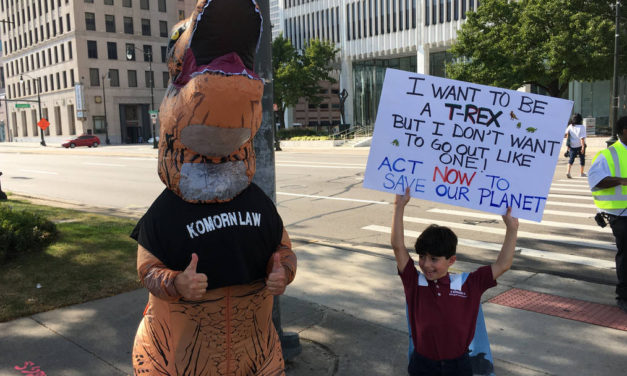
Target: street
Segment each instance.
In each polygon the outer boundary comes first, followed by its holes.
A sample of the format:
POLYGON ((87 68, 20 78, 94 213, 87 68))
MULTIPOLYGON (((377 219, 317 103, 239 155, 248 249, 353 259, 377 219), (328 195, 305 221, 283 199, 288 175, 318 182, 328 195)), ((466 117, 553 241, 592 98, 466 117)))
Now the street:
MULTIPOLYGON (((277 206, 292 239, 311 240, 341 244, 377 257, 392 257, 389 241, 393 196, 361 187, 367 159, 367 148, 350 150, 286 151, 276 153, 276 176, 277 206)), ((6 191, 34 197, 41 197, 99 207, 120 209, 136 217, 141 216, 164 187, 157 176, 156 159, 146 145, 91 149, 82 148, 77 154, 64 149, 49 149, 44 153, 16 153, 0 146, 0 169, 3 173, 2 188, 6 191)), ((542 223, 521 220, 517 253, 512 269, 553 274, 579 280, 612 285, 615 280, 614 258, 615 248, 610 228, 599 228, 594 221, 595 208, 585 178, 565 179, 565 161, 562 157, 558 162, 542 223)), ((422 229, 432 223, 448 226, 459 236, 458 260, 484 264, 492 262, 500 248, 504 230, 500 216, 442 204, 413 199, 406 210, 406 242, 411 247, 422 229)))

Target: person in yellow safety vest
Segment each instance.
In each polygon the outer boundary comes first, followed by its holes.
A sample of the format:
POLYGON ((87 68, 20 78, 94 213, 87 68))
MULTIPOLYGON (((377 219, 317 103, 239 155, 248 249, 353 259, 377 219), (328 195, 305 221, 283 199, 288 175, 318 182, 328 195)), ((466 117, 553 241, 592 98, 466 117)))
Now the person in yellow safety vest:
POLYGON ((617 253, 615 258, 618 283, 616 287, 617 305, 627 314, 627 180, 627 116, 622 116, 617 123, 617 135, 619 140, 607 148, 598 152, 592 161, 592 165, 588 173, 588 181, 595 204, 598 208, 599 213, 595 219, 600 226, 605 227, 605 218, 609 222, 616 241, 617 253))

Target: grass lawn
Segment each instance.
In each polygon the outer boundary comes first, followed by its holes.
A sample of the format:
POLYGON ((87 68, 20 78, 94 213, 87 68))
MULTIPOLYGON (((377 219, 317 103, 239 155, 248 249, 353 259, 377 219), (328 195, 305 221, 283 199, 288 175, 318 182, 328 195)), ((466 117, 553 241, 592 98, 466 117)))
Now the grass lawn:
POLYGON ((134 227, 136 220, 89 213, 61 208, 37 205, 13 199, 10 195, 8 201, 0 201, 0 205, 10 205, 15 211, 24 209, 35 212, 56 223, 59 234, 58 240, 39 254, 25 254, 0 266, 0 323, 9 320, 56 308, 114 295, 140 287, 136 271, 136 257, 137 243, 128 236, 134 227))

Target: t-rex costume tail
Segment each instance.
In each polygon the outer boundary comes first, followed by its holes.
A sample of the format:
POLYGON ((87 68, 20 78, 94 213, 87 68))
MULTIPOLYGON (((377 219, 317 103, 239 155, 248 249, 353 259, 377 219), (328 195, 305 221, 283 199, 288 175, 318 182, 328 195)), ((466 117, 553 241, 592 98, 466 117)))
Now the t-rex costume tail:
POLYGON ((190 18, 175 26, 168 51, 171 82, 160 108, 160 130, 158 172, 166 187, 139 222, 131 236, 139 242, 137 267, 140 279, 150 292, 148 304, 136 335, 133 352, 134 375, 283 375, 284 371, 280 342, 271 318, 273 298, 263 281, 273 267, 273 254, 278 253, 289 284, 293 279, 296 269, 296 259, 287 233, 273 203, 252 181, 255 170, 255 157, 251 141, 261 123, 263 82, 253 71, 254 56, 261 32, 261 17, 255 0, 200 0, 190 18), (201 299, 187 300, 176 290, 175 280, 190 262, 192 252, 198 255, 197 272, 206 274, 208 287, 201 299))

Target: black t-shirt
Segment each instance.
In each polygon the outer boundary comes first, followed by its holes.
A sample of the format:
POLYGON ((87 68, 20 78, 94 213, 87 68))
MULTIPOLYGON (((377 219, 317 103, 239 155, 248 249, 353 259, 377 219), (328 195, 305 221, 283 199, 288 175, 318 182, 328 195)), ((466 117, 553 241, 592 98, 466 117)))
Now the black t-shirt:
POLYGON ((270 199, 258 186, 253 183, 232 200, 225 203, 197 204, 188 203, 168 189, 164 190, 140 220, 131 234, 132 238, 158 258, 169 268, 175 270, 184 270, 190 263, 192 253, 196 253, 199 257, 197 272, 206 274, 208 278, 208 289, 240 284, 245 284, 265 277, 267 264, 271 256, 277 249, 282 238, 283 224, 274 204, 270 199))

